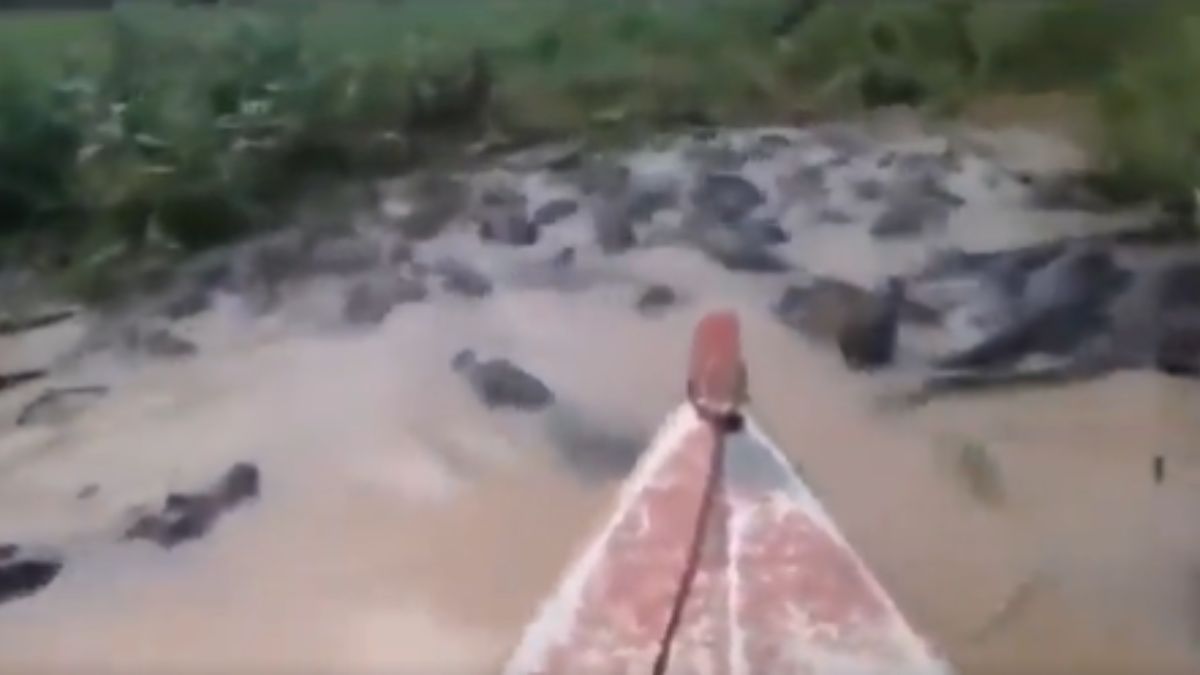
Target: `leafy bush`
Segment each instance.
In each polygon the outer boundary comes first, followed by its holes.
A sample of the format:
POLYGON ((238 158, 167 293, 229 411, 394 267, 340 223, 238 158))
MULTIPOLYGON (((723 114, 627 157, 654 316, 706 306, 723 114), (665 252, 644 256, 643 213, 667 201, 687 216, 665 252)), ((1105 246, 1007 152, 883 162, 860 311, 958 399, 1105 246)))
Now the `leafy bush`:
POLYGON ((1135 196, 1162 192, 1177 199, 1188 196, 1200 182, 1200 84, 1194 76, 1200 67, 1200 12, 1179 12, 1169 21, 1164 20, 1155 34, 1155 48, 1139 51, 1122 60, 1110 77, 1099 90, 1100 111, 1107 129, 1106 148, 1113 175, 1124 188, 1135 196))
POLYGON ((1057 0, 1031 4, 974 0, 616 0, 600 3, 571 0, 490 0, 465 7, 441 0, 408 0, 392 3, 341 0, 336 3, 263 2, 262 6, 193 9, 143 1, 108 13, 0 16, 0 108, 0 242, 49 237, 72 243, 75 259, 88 259, 117 242, 130 252, 211 246, 271 220, 311 178, 404 170, 421 157, 424 146, 453 147, 496 133, 517 140, 560 134, 625 134, 674 125, 788 120, 799 107, 849 108, 904 103, 946 112, 981 95, 1074 90, 1097 100, 1113 184, 1133 196, 1179 196, 1200 180, 1196 157, 1200 126, 1200 88, 1190 76, 1200 68, 1200 6, 1181 0, 1057 0))

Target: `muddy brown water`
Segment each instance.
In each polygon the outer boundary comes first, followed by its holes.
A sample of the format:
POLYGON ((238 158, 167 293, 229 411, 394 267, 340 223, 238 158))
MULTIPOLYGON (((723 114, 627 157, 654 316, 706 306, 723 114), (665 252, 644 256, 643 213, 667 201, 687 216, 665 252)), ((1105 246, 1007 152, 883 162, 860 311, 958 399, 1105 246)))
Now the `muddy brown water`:
MULTIPOLYGON (((651 250, 631 253, 607 282, 572 292, 515 287, 483 302, 449 298, 399 308, 375 331, 339 330, 315 320, 298 327, 278 317, 250 322, 221 306, 189 327, 208 340, 197 358, 136 369, 100 358, 91 368, 122 377, 116 393, 65 426, 0 430, 0 541, 49 542, 67 551, 69 564, 58 581, 31 599, 0 607, 0 672, 369 672, 496 673, 522 628, 608 506, 617 481, 585 475, 564 458, 563 445, 584 442, 548 432, 553 415, 570 415, 597 429, 645 441, 680 396, 690 334, 696 318, 712 307, 731 306, 742 316, 755 417, 790 457, 911 620, 964 673, 1177 673, 1200 672, 1200 540, 1193 527, 1200 508, 1200 456, 1189 443, 1200 436, 1200 389, 1148 373, 1122 373, 1083 385, 936 401, 911 411, 888 404, 913 376, 905 371, 872 377, 848 374, 834 354, 783 329, 767 311, 779 281, 723 272, 690 252, 651 250), (263 499, 230 515, 204 540, 167 553, 141 544, 113 545, 115 528, 129 507, 157 501, 165 491, 200 485, 238 459, 255 461, 263 470, 263 499), (545 379, 557 394, 557 407, 539 415, 487 411, 448 367, 453 354, 463 347, 508 357, 545 379), (992 502, 977 499, 963 474, 962 448, 981 444, 994 465, 1002 498, 992 502), (631 308, 643 283, 668 279, 684 292, 684 304, 656 319, 641 317, 631 308), (1167 455, 1167 480, 1154 486, 1150 467, 1155 453, 1167 455), (80 487, 95 483, 97 496, 77 500, 80 487)), ((811 243, 831 268, 858 272, 863 259, 851 245, 811 243)), ((303 311, 320 315, 321 294, 303 311)))

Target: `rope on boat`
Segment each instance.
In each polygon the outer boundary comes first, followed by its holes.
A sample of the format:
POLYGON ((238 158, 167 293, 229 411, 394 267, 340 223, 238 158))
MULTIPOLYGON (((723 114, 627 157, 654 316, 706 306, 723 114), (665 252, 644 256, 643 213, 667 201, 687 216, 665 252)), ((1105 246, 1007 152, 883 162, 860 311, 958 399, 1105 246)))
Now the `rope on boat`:
POLYGON ((711 458, 705 486, 698 510, 691 542, 676 594, 673 599, 669 619, 659 643, 651 675, 665 675, 669 664, 670 654, 699 566, 709 528, 708 523, 720 485, 725 449, 725 433, 731 428, 730 419, 715 419, 704 416, 706 423, 710 425, 717 440, 711 458))

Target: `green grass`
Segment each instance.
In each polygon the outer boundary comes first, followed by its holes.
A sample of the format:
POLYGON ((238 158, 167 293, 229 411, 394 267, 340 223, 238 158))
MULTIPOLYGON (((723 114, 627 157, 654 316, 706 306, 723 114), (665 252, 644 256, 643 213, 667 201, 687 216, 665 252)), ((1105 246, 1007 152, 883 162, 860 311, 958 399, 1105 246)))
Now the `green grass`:
POLYGON ((38 70, 47 75, 53 75, 55 65, 67 51, 76 50, 94 62, 96 58, 106 59, 107 47, 103 32, 103 20, 94 12, 62 12, 46 13, 20 12, 9 15, 0 15, 0 55, 10 62, 18 62, 21 67, 38 70))
POLYGON ((125 255, 204 248, 280 220, 279 209, 314 180, 397 172, 490 134, 518 142, 563 135, 624 139, 678 125, 789 121, 802 111, 837 112, 895 103, 913 104, 946 115, 993 94, 1075 93, 1091 104, 1103 130, 1098 153, 1114 187, 1131 198, 1180 196, 1200 181, 1200 79, 1200 5, 1185 0, 1045 0, 1039 3, 972 0, 827 0, 785 30, 780 22, 796 0, 550 0, 261 2, 248 7, 179 9, 164 1, 140 0, 110 13, 0 13, 0 244, 32 260, 31 251, 51 251, 56 262, 74 265, 118 244, 125 255))

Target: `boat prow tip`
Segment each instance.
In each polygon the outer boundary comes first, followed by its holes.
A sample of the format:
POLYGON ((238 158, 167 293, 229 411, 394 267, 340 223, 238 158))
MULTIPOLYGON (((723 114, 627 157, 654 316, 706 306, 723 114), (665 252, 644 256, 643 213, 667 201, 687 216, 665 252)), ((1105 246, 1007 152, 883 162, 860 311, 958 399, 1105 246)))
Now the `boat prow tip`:
POLYGON ((736 415, 746 400, 748 384, 745 363, 742 355, 740 322, 734 310, 723 309, 710 312, 702 317, 694 330, 687 379, 687 398, 701 416, 712 419, 727 419, 736 415))

